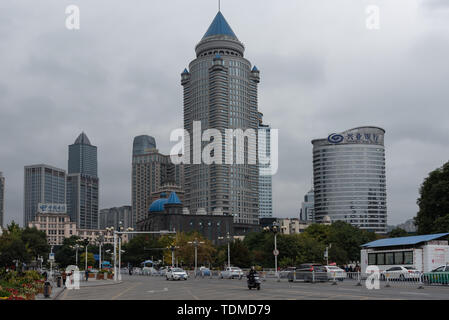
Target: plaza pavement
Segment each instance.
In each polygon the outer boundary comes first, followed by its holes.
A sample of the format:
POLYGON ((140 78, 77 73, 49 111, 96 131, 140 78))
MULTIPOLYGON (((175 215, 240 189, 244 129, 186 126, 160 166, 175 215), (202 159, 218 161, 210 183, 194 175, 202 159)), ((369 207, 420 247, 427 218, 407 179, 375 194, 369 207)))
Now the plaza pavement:
POLYGON ((117 284, 110 281, 104 281, 103 285, 98 284, 87 286, 83 286, 78 290, 66 290, 58 296, 58 300, 235 300, 350 300, 449 300, 449 286, 435 286, 418 289, 415 285, 395 284, 388 288, 381 286, 381 290, 368 290, 364 285, 356 287, 357 281, 346 280, 335 285, 328 283, 289 283, 284 279, 278 282, 274 279, 268 279, 262 283, 261 291, 253 290, 248 290, 245 279, 239 280, 220 279, 214 278, 194 279, 190 278, 186 281, 168 281, 163 277, 156 277, 133 275, 123 275, 122 282, 117 284))

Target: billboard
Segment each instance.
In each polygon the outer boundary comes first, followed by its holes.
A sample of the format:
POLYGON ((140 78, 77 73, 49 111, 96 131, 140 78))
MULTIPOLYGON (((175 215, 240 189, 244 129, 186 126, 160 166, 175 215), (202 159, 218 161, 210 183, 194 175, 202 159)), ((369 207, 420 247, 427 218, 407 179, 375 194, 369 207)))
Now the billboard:
POLYGON ((46 203, 39 203, 38 206, 38 213, 67 213, 67 208, 66 204, 62 204, 46 203))

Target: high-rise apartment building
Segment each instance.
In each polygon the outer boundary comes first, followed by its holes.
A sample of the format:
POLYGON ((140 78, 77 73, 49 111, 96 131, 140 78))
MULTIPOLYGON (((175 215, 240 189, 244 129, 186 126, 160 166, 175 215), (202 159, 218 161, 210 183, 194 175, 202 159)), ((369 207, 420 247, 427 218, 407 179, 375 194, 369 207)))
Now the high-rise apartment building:
POLYGON ((35 216, 38 211, 38 206, 40 203, 45 204, 66 204, 66 171, 44 164, 24 166, 24 226, 27 226, 29 222, 34 220, 35 216))
POLYGON ((74 144, 69 146, 69 155, 68 162, 69 172, 67 176, 67 212, 71 220, 76 223, 79 229, 98 229, 99 197, 99 179, 97 175, 98 170, 97 157, 97 147, 91 144, 86 134, 84 132, 79 135, 74 144))
MULTIPOLYGON (((272 180, 271 167, 269 164, 259 164, 259 218, 269 218, 273 216, 272 184, 272 180)), ((264 155, 268 159, 270 159, 271 153, 270 147, 271 137, 271 127, 268 125, 262 123, 262 114, 260 114, 260 119, 258 135, 259 133, 259 143, 258 148, 264 155)))
MULTIPOLYGON (((239 40, 220 11, 219 11, 206 33, 196 47, 196 57, 184 71, 181 75, 181 83, 184 89, 184 128, 190 135, 190 142, 197 138, 193 133, 194 121, 201 124, 201 134, 208 129, 215 129, 219 131, 224 142, 226 135, 225 129, 251 129, 257 132, 258 126, 258 85, 260 81, 259 70, 244 58, 245 47, 239 40)), ((211 140, 202 142, 201 149, 194 147, 194 143, 186 144, 185 153, 186 158, 184 187, 185 193, 185 205, 193 214, 199 211, 205 211, 210 214, 214 212, 221 212, 226 215, 233 215, 235 223, 250 226, 259 225, 259 177, 258 166, 249 163, 248 158, 258 156, 251 153, 246 143, 244 148, 245 164, 226 164, 226 145, 222 143, 222 164, 215 164, 207 165, 194 160, 200 156, 206 144, 210 144, 211 140)))
POLYGON ((148 136, 139 136, 134 139, 132 163, 132 216, 134 229, 140 220, 145 219, 152 201, 152 194, 159 191, 160 187, 166 184, 170 184, 182 186, 183 182, 183 169, 182 165, 174 165, 171 161, 170 156, 161 154, 156 148, 156 143, 154 139, 148 136))
POLYGON ((0 173, 0 229, 3 227, 5 210, 5 202, 4 198, 5 194, 5 178, 2 173, 1 171, 0 173))
POLYGON ((386 186, 385 165, 384 130, 376 127, 359 127, 337 134, 332 134, 327 138, 312 141, 313 149, 314 188, 315 202, 315 219, 317 223, 332 222, 339 220, 344 221, 359 228, 380 233, 386 233, 387 226, 386 186))

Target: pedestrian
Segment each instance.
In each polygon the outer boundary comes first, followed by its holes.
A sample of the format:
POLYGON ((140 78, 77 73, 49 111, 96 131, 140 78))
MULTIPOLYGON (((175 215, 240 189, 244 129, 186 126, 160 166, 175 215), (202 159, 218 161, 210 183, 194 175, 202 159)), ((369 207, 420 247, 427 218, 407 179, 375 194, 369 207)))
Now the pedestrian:
POLYGON ((89 271, 87 270, 85 270, 85 281, 88 281, 89 275, 89 271))
POLYGON ((62 274, 62 279, 63 285, 64 287, 66 282, 67 276, 67 275, 65 271, 63 271, 62 274))

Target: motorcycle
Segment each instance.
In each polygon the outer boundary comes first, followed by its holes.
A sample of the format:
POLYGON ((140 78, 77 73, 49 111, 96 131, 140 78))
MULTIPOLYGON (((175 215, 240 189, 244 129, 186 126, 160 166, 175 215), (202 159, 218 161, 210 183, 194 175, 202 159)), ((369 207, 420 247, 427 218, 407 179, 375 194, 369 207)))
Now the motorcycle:
POLYGON ((248 289, 250 290, 254 288, 258 290, 260 290, 261 286, 260 287, 261 283, 258 273, 253 275, 249 275, 247 276, 248 280, 247 279, 248 289))

